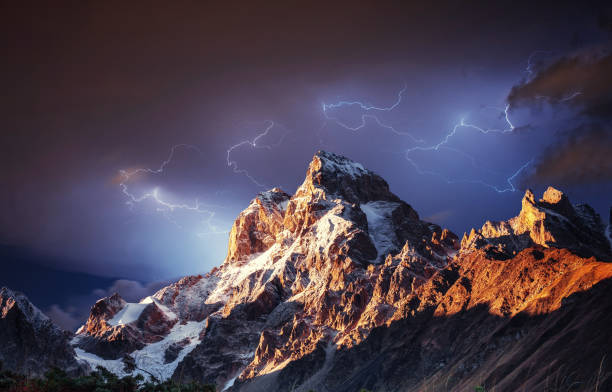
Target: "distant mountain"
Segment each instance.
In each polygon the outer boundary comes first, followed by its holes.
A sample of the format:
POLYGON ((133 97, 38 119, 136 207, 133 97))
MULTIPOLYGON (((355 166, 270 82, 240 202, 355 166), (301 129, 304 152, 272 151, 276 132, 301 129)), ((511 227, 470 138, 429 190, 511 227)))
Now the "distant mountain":
POLYGON ((119 277, 102 277, 80 272, 62 270, 51 266, 65 263, 65 261, 41 254, 25 248, 0 244, 0 259, 3 264, 11 266, 10 273, 3 273, 0 277, 0 286, 6 286, 12 289, 27 293, 29 299, 43 310, 54 304, 64 305, 78 296, 89 296, 94 289, 110 287, 119 277))
POLYGON ((228 254, 223 264, 204 276, 188 276, 137 303, 128 303, 116 295, 101 299, 92 308, 89 318, 72 340, 77 358, 93 367, 100 365, 120 375, 139 373, 157 379, 194 380, 215 384, 223 391, 316 391, 353 392, 363 388, 375 391, 473 391, 478 385, 495 391, 570 390, 612 390, 611 368, 607 359, 612 342, 612 262, 609 233, 595 212, 587 205, 573 206, 562 192, 550 187, 539 201, 527 190, 518 216, 505 222, 488 222, 479 230, 473 230, 460 241, 453 232, 422 220, 411 206, 394 195, 381 177, 345 157, 321 151, 314 156, 303 183, 292 196, 277 188, 259 194, 237 218, 230 233, 228 254))
POLYGON ((31 376, 39 376, 52 367, 58 367, 73 375, 83 374, 89 370, 88 365, 83 362, 79 363, 75 357, 75 352, 69 341, 70 336, 58 327, 22 294, 3 287, 0 291, 0 361, 2 369, 21 372, 31 376))

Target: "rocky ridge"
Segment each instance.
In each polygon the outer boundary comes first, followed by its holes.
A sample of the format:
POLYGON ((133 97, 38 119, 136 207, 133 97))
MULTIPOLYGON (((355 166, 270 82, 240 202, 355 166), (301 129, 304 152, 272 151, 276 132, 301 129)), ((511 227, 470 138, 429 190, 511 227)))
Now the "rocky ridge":
POLYGON ((600 260, 611 261, 610 240, 606 238, 605 227, 600 218, 591 207, 585 204, 572 205, 565 194, 550 186, 544 193, 542 198, 538 201, 531 190, 527 190, 522 200, 522 208, 519 215, 506 221, 498 222, 487 221, 479 231, 473 229, 468 235, 464 235, 461 244, 461 252, 467 252, 477 249, 484 249, 490 256, 501 259, 507 259, 524 249, 536 245, 569 249, 584 257, 594 256, 600 260))
MULTIPOLYGON (((177 350, 175 330, 185 323, 201 323, 201 332, 181 352, 187 355, 176 359, 173 377, 183 380, 197 379, 224 385, 240 375, 250 378, 276 371, 287 363, 330 345, 351 347, 364 339, 372 328, 384 324, 394 313, 392 303, 425 282, 446 264, 459 248, 458 236, 431 223, 421 221, 413 208, 389 191, 387 183, 379 176, 347 158, 321 151, 316 154, 309 166, 304 182, 292 197, 278 188, 259 194, 237 218, 230 233, 228 254, 223 264, 204 276, 188 277, 161 290, 146 300, 164 307, 178 322, 158 342, 170 350, 177 350)), ((132 339, 140 319, 134 319, 129 323, 98 329, 97 325, 106 325, 117 311, 97 311, 97 303, 86 326, 80 330, 74 343, 85 352, 103 359, 118 360, 125 354, 134 357, 137 368, 145 369, 150 355, 142 338, 132 339), (118 341, 126 342, 110 358, 104 348, 118 341)), ((163 374, 159 368, 148 367, 147 372, 163 374)), ((98 303, 117 303, 117 299, 107 298, 98 303)), ((113 369, 121 367, 115 362, 113 369)))
POLYGON ((88 366, 75 360, 75 351, 69 343, 69 335, 53 324, 51 320, 30 302, 24 294, 3 287, 0 291, 0 364, 0 368, 26 374, 30 376, 39 376, 52 367, 59 367, 73 375, 79 375, 88 371, 88 366))
MULTIPOLYGON (((612 264, 602 262, 612 259, 609 236, 596 213, 586 205, 572 205, 563 193, 550 187, 538 202, 531 191, 526 191, 519 216, 504 222, 488 222, 479 230, 473 230, 460 241, 451 231, 421 220, 414 209, 391 192, 386 182, 379 176, 347 158, 320 150, 312 159, 304 181, 293 196, 277 188, 259 194, 237 218, 230 233, 228 253, 222 265, 203 275, 186 277, 133 305, 115 295, 96 302, 89 318, 72 341, 78 358, 92 366, 101 365, 120 375, 138 373, 159 379, 194 380, 216 384, 220 390, 245 391, 355 391, 365 387, 374 391, 473 390, 475 385, 495 386, 499 390, 542 390, 554 372, 563 371, 558 363, 572 367, 574 377, 591 377, 612 341, 611 333, 602 333, 611 323, 612 264), (558 364, 534 373, 530 365, 551 362, 558 364)), ((612 379, 604 374, 600 385, 612 387, 612 379)))

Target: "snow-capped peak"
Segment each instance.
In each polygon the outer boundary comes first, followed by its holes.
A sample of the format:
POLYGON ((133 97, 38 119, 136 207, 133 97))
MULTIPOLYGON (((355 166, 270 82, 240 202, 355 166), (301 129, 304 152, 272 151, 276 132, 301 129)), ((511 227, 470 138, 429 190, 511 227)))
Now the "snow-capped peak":
POLYGON ((328 172, 337 172, 346 174, 354 178, 370 173, 363 165, 348 158, 340 155, 321 150, 320 150, 314 155, 313 161, 317 159, 321 162, 320 166, 321 166, 320 170, 328 172))

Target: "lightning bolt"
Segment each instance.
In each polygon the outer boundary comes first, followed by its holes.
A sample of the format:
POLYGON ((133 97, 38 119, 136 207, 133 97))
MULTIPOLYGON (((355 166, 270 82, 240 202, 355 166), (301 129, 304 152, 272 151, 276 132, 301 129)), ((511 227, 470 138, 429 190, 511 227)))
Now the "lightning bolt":
POLYGON ((450 139, 456 135, 459 129, 465 129, 463 128, 473 129, 483 134, 496 133, 504 134, 514 132, 515 127, 510 120, 508 112, 511 105, 506 105, 503 111, 506 124, 508 125, 508 128, 498 129, 486 129, 470 123, 466 123, 465 119, 461 119, 460 122, 455 125, 450 132, 443 137, 441 141, 436 144, 429 146, 417 146, 407 149, 406 152, 409 153, 415 151, 437 151, 443 146, 449 143, 450 139))
POLYGON ((251 181, 255 185, 261 188, 270 188, 251 175, 247 169, 240 168, 237 161, 231 157, 234 151, 244 146, 247 146, 253 149, 266 149, 271 150, 272 148, 280 146, 290 131, 286 131, 279 139, 276 143, 270 144, 264 144, 260 142, 261 139, 268 135, 273 128, 278 125, 272 120, 267 121, 267 126, 252 139, 245 139, 233 145, 228 148, 226 158, 227 166, 231 168, 234 173, 243 175, 251 181))
POLYGON ((524 71, 528 76, 528 80, 532 77, 534 72, 534 68, 533 59, 538 56, 543 55, 551 55, 555 53, 553 51, 545 50, 535 50, 529 55, 527 59, 527 63, 526 67, 524 71))
MULTIPOLYGON (((464 183, 480 184, 493 190, 498 193, 513 192, 517 190, 512 181, 534 161, 531 159, 508 177, 506 179, 507 187, 500 187, 486 182, 482 180, 454 179, 449 178, 440 173, 423 169, 409 156, 416 151, 438 151, 443 148, 457 152, 463 155, 471 161, 473 166, 480 169, 484 169, 476 164, 476 160, 473 156, 458 149, 451 148, 446 146, 449 142, 457 133, 461 129, 472 129, 482 134, 496 133, 503 134, 512 133, 516 128, 510 120, 509 115, 510 106, 508 103, 502 111, 507 127, 503 128, 493 128, 489 129, 481 127, 471 123, 468 123, 463 119, 453 127, 451 131, 442 138, 440 142, 429 146, 416 146, 405 150, 405 158, 415 169, 420 175, 432 175, 440 178, 449 184, 464 183)), ((494 173, 488 169, 484 168, 485 170, 494 173)))
POLYGON ((498 193, 515 192, 517 189, 512 181, 531 164, 533 163, 534 159, 531 159, 524 164, 511 175, 506 178, 507 187, 499 187, 481 180, 457 179, 451 179, 440 173, 434 171, 424 170, 410 157, 406 156, 406 160, 412 165, 417 173, 421 175, 429 175, 437 177, 441 179, 448 184, 457 184, 461 183, 474 184, 478 184, 491 189, 498 193))
MULTIPOLYGON (((175 202, 157 186, 146 192, 137 194, 130 189, 130 184, 135 181, 136 177, 143 174, 153 176, 158 176, 163 174, 176 156, 179 150, 190 150, 201 156, 205 156, 201 149, 194 145, 188 144, 177 144, 172 146, 166 159, 161 162, 159 166, 152 168, 145 167, 132 170, 119 170, 119 186, 126 199, 126 203, 133 211, 134 205, 149 201, 155 205, 155 211, 160 213, 170 222, 180 229, 185 228, 173 217, 173 213, 181 211, 202 215, 204 219, 200 221, 207 226, 208 231, 195 233, 201 237, 207 234, 226 234, 228 230, 220 229, 215 223, 215 209, 224 207, 204 204, 197 198, 192 202, 175 202)), ((242 141, 232 146, 227 150, 226 161, 228 166, 236 173, 245 175, 251 182, 260 187, 266 187, 263 183, 257 180, 245 169, 239 167, 237 161, 232 158, 232 153, 244 146, 248 146, 254 149, 271 149, 280 145, 289 132, 285 132, 278 141, 272 144, 263 143, 262 139, 269 134, 276 125, 273 121, 268 121, 266 127, 252 139, 242 141)))
POLYGON ((378 107, 373 105, 369 105, 359 101, 338 101, 340 102, 330 104, 322 103, 322 109, 325 119, 333 122, 347 130, 352 131, 358 131, 364 128, 367 124, 368 120, 372 120, 375 124, 400 136, 406 136, 416 143, 420 143, 425 142, 421 139, 417 139, 412 133, 398 130, 392 126, 382 122, 377 115, 371 114, 369 112, 391 112, 401 104, 403 95, 407 89, 407 85, 404 83, 404 87, 398 92, 396 100, 392 105, 385 107, 378 107), (330 114, 328 111, 344 107, 349 107, 351 106, 357 106, 364 112, 361 116, 361 122, 355 126, 351 126, 330 114))
MULTIPOLYGON (((452 138, 462 130, 472 130, 484 134, 496 133, 501 134, 511 134, 517 129, 510 118, 511 105, 507 104, 504 108, 494 108, 500 111, 503 116, 505 124, 503 128, 485 128, 467 121, 463 118, 446 134, 437 143, 430 145, 423 145, 424 141, 407 132, 399 131, 392 126, 384 123, 373 112, 390 112, 399 107, 402 102, 403 95, 408 88, 405 83, 403 88, 398 92, 396 101, 390 106, 380 107, 357 101, 341 101, 329 104, 323 103, 321 108, 325 119, 324 126, 330 121, 350 131, 358 131, 364 128, 370 119, 379 127, 389 130, 398 135, 409 136, 417 145, 404 150, 404 157, 420 175, 431 175, 440 178, 449 184, 460 183, 469 183, 480 184, 499 193, 512 192, 517 190, 513 182, 519 174, 523 172, 534 160, 533 158, 526 162, 513 173, 505 179, 507 186, 501 187, 482 180, 451 179, 438 172, 421 169, 411 154, 418 151, 427 152, 438 152, 443 149, 453 151, 462 155, 471 162, 473 167, 496 174, 488 168, 478 165, 475 157, 463 151, 448 146, 452 138), (354 106, 362 110, 361 121, 357 126, 351 126, 329 112, 335 109, 354 106)), ((524 72, 528 75, 527 83, 533 78, 535 72, 534 59, 538 56, 554 54, 552 51, 536 50, 529 55, 524 72)), ((571 100, 581 95, 581 91, 577 91, 555 100, 558 103, 563 103, 571 100)), ((553 101, 550 97, 537 95, 536 99, 543 99, 553 101)))
MULTIPOLYGON (((555 51, 543 50, 534 50, 529 56, 527 60, 527 65, 524 71, 528 76, 526 82, 530 82, 533 78, 535 70, 534 69, 533 59, 536 57, 541 55, 548 56, 554 55, 555 51)), ((551 97, 547 96, 539 95, 535 96, 535 99, 547 100, 550 102, 555 101, 561 103, 569 101, 577 97, 583 93, 579 91, 569 93, 561 98, 553 100, 551 97)))
POLYGON ((204 153, 196 146, 188 144, 178 144, 171 147, 168 157, 156 169, 146 168, 141 168, 130 171, 124 170, 119 170, 120 178, 119 186, 122 192, 127 198, 126 204, 132 209, 137 204, 147 201, 153 202, 156 206, 156 211, 162 213, 165 218, 179 228, 184 229, 172 216, 172 213, 178 211, 186 211, 204 215, 207 217, 203 221, 210 231, 195 233, 200 236, 211 233, 216 234, 225 234, 228 230, 222 230, 212 222, 216 212, 211 207, 203 204, 196 198, 193 203, 175 203, 163 197, 159 187, 156 187, 147 192, 137 195, 130 191, 129 184, 135 176, 140 174, 157 175, 162 175, 175 156, 177 150, 182 149, 192 150, 204 157, 204 153))
MULTIPOLYGON (((497 174, 489 169, 478 165, 475 157, 461 150, 447 146, 451 139, 462 129, 470 129, 483 134, 495 133, 502 134, 512 133, 516 128, 510 119, 510 105, 508 104, 501 110, 506 126, 502 128, 484 128, 475 124, 468 122, 463 118, 437 143, 427 146, 420 145, 409 148, 404 151, 404 157, 420 175, 430 175, 440 178, 449 184, 466 183, 480 184, 500 193, 517 191, 513 181, 534 159, 530 160, 505 179, 508 187, 500 187, 481 180, 475 180, 451 179, 437 172, 422 169, 411 156, 414 151, 437 152, 443 149, 453 151, 462 155, 470 161, 473 167, 497 174)), ((326 121, 331 121, 344 128, 351 131, 359 131, 367 125, 367 120, 371 119, 376 125, 389 130, 398 135, 407 136, 415 143, 422 144, 424 141, 407 132, 400 131, 391 126, 384 123, 375 115, 367 113, 372 111, 379 112, 389 112, 401 105, 403 95, 407 88, 406 84, 398 93, 395 101, 391 106, 380 107, 357 101, 341 101, 329 104, 323 103, 322 110, 326 121), (342 121, 328 112, 332 110, 348 106, 356 106, 365 112, 361 117, 361 121, 357 126, 352 126, 342 121)))

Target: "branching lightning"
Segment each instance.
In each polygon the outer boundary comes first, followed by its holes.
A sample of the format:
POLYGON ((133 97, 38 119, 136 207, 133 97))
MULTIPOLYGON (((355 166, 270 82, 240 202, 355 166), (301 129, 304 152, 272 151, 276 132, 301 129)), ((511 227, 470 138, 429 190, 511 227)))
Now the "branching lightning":
POLYGON ((369 105, 359 101, 338 101, 340 102, 330 104, 322 103, 322 109, 325 119, 331 121, 344 128, 351 131, 358 131, 364 128, 367 124, 367 120, 371 120, 380 127, 390 131, 400 136, 406 136, 416 143, 420 143, 425 142, 421 139, 418 139, 408 132, 399 131, 392 126, 384 123, 375 115, 369 112, 391 112, 401 104, 403 95, 407 88, 406 83, 403 88, 398 92, 396 101, 391 106, 385 107, 380 107, 369 105), (351 106, 357 106, 364 112, 361 116, 361 122, 355 126, 350 126, 336 117, 329 114, 329 111, 344 107, 349 107, 351 106))
MULTIPOLYGON (((373 125, 399 136, 407 137, 414 145, 403 151, 403 156, 418 174, 437 177, 448 184, 464 183, 481 185, 499 193, 513 192, 518 191, 513 181, 533 163, 534 159, 530 159, 507 177, 490 169, 487 165, 480 165, 475 157, 451 145, 452 139, 462 131, 473 131, 483 135, 490 134, 512 134, 517 128, 510 119, 511 105, 507 104, 504 108, 496 107, 504 121, 503 128, 487 128, 461 118, 439 141, 430 145, 410 132, 399 130, 381 119, 381 115, 392 112, 401 106, 408 87, 406 83, 398 92, 395 100, 388 106, 378 106, 356 100, 343 100, 333 103, 322 103, 321 107, 324 120, 320 130, 332 123, 349 131, 358 132, 369 125, 373 125), (495 185, 480 179, 463 179, 451 178, 441 173, 422 168, 417 162, 414 154, 418 152, 437 153, 442 151, 452 151, 471 163, 472 167, 504 178, 504 186, 495 185), (342 109, 357 110, 361 112, 355 123, 343 120, 338 116, 337 111, 342 109)), ((167 219, 178 227, 182 228, 173 215, 175 212, 184 211, 204 216, 203 222, 210 230, 205 233, 196 233, 201 236, 210 233, 227 233, 214 225, 215 206, 206 205, 196 199, 192 202, 175 202, 157 186, 144 193, 136 194, 129 188, 139 175, 160 176, 172 162, 179 149, 190 150, 204 157, 203 152, 198 147, 188 144, 177 144, 172 147, 168 156, 157 168, 141 168, 130 171, 126 170, 119 170, 120 178, 119 187, 127 199, 126 203, 132 208, 137 204, 149 201, 155 205, 155 211, 161 213, 167 219)), ((260 188, 267 188, 266 184, 254 176, 246 169, 240 166, 234 155, 239 153, 243 148, 271 150, 281 145, 290 132, 285 130, 278 140, 272 144, 266 143, 275 127, 284 128, 271 120, 251 139, 242 140, 226 149, 226 164, 236 174, 244 175, 251 183, 260 188)), ((539 50, 531 53, 524 71, 527 75, 525 83, 529 83, 537 72, 534 60, 537 56, 548 55, 553 52, 539 50)), ((578 90, 554 101, 558 103, 567 102, 581 95, 578 90)), ((537 99, 552 101, 550 97, 538 95, 537 99)))
MULTIPOLYGON (((524 72, 528 75, 526 82, 530 82, 533 78, 535 70, 534 69, 533 59, 538 56, 544 55, 545 56, 550 56, 555 53, 552 51, 541 50, 537 50, 532 52, 529 56, 527 60, 527 65, 524 72)), ((556 102, 561 103, 569 101, 581 95, 583 92, 577 91, 566 94, 564 97, 555 100, 556 102)), ((538 95, 534 98, 545 100, 552 101, 551 97, 542 95, 538 95)))
MULTIPOLYGON (((461 150, 448 146, 452 138, 461 130, 472 130, 484 134, 496 133, 501 134, 511 134, 517 129, 510 118, 511 105, 507 104, 504 108, 496 108, 503 116, 505 124, 503 128, 485 128, 467 121, 463 118, 446 134, 437 143, 427 146, 422 139, 418 139, 411 133, 399 131, 392 126, 381 121, 378 116, 371 113, 390 112, 399 107, 402 102, 403 95, 407 89, 406 83, 404 87, 400 90, 394 103, 386 107, 379 107, 358 101, 341 101, 329 104, 323 103, 322 109, 325 120, 324 126, 330 121, 343 128, 352 131, 357 131, 365 128, 369 119, 380 127, 389 130, 398 135, 408 136, 416 145, 405 150, 404 157, 414 168, 419 174, 435 176, 450 184, 457 183, 469 183, 480 184, 499 193, 512 192, 517 190, 513 182, 534 160, 533 158, 526 162, 513 173, 504 180, 509 185, 502 187, 480 180, 458 179, 449 178, 443 174, 421 168, 416 162, 413 153, 418 151, 436 153, 443 149, 453 151, 461 155, 470 161, 473 167, 493 173, 488 167, 478 165, 475 157, 461 150), (352 106, 357 107, 362 111, 360 124, 351 126, 329 112, 333 110, 352 106)), ((534 60, 537 56, 550 55, 554 52, 542 50, 536 50, 529 55, 524 72, 528 75, 525 84, 532 80, 535 72, 534 60)), ((581 95, 580 91, 568 93, 565 97, 553 100, 557 103, 563 103, 571 100, 581 95)), ((552 101, 550 97, 538 95, 537 99, 552 101)))
MULTIPOLYGON (((410 156, 411 153, 417 151, 438 151, 442 148, 450 149, 446 145, 450 140, 461 129, 472 129, 482 134, 496 133, 503 134, 511 133, 516 129, 509 117, 510 105, 506 105, 503 111, 503 116, 507 127, 499 129, 498 128, 486 129, 471 123, 468 123, 463 119, 453 127, 451 131, 442 138, 440 142, 429 146, 416 146, 405 150, 405 158, 415 169, 419 174, 423 175, 427 174, 442 178, 447 184, 462 183, 468 183, 479 184, 489 188, 499 193, 512 192, 517 190, 512 181, 534 161, 531 159, 523 165, 510 176, 506 178, 507 187, 500 187, 482 180, 455 179, 451 179, 439 173, 422 169, 410 156)), ((482 169, 481 167, 476 164, 476 159, 472 156, 460 150, 452 148, 452 150, 460 153, 470 160, 473 166, 482 169)))
MULTIPOLYGON (((173 162, 179 150, 190 150, 201 156, 205 156, 199 147, 188 144, 178 144, 171 147, 168 157, 156 168, 140 168, 132 170, 119 170, 119 186, 126 199, 126 203, 132 209, 138 204, 146 202, 153 203, 156 212, 160 213, 170 222, 183 230, 184 226, 179 223, 173 214, 182 211, 203 216, 200 222, 207 227, 208 231, 195 233, 198 237, 208 234, 226 234, 227 230, 220 229, 214 222, 216 213, 215 209, 221 207, 204 204, 197 198, 191 202, 175 202, 157 186, 143 193, 137 193, 131 190, 130 185, 139 175, 158 176, 164 174, 169 165, 173 162)), ((248 146, 254 149, 271 149, 280 145, 289 132, 285 132, 275 144, 266 144, 261 141, 276 125, 273 121, 269 121, 264 129, 252 139, 242 141, 232 146, 227 150, 226 161, 228 166, 236 173, 245 175, 251 182, 259 187, 266 187, 263 183, 257 180, 245 169, 239 167, 237 161, 232 158, 232 153, 244 146, 248 146)))
POLYGON ((122 192, 128 199, 126 203, 132 209, 137 204, 147 201, 153 202, 156 206, 156 211, 162 213, 165 218, 179 228, 184 229, 172 216, 172 213, 178 211, 185 211, 204 215, 207 218, 202 221, 208 227, 209 231, 202 233, 195 233, 199 236, 210 233, 217 234, 227 233, 227 231, 219 229, 213 222, 215 215, 215 211, 209 206, 203 204, 196 198, 193 203, 174 203, 163 197, 160 188, 156 187, 149 191, 138 195, 134 194, 129 188, 128 183, 132 181, 135 176, 142 174, 155 175, 159 175, 163 174, 167 167, 173 160, 178 149, 186 149, 196 151, 199 155, 203 155, 202 151, 196 146, 187 144, 177 144, 172 147, 166 160, 163 161, 157 169, 145 168, 141 168, 130 171, 124 170, 119 170, 120 179, 119 186, 122 192))
MULTIPOLYGON (((480 184, 500 193, 517 191, 513 181, 522 171, 532 163, 533 159, 524 164, 510 176, 506 178, 507 187, 500 187, 482 180, 451 179, 438 172, 422 169, 415 161, 411 154, 416 151, 437 152, 443 149, 456 152, 468 159, 475 168, 482 169, 493 173, 490 169, 481 167, 477 163, 476 158, 465 152, 458 149, 447 146, 451 139, 462 129, 471 129, 483 134, 495 133, 504 134, 512 133, 516 128, 510 119, 510 104, 499 110, 503 113, 506 126, 502 128, 485 128, 468 122, 463 118, 437 143, 428 146, 418 145, 409 148, 404 151, 404 157, 420 175, 431 175, 440 178, 449 184, 458 183, 469 183, 480 184)), ((403 95, 407 87, 405 87, 399 91, 396 101, 389 107, 379 107, 363 103, 359 101, 340 101, 336 103, 322 105, 323 113, 325 118, 348 130, 357 131, 365 127, 367 119, 371 119, 378 125, 399 135, 409 136, 413 142, 420 144, 424 143, 423 139, 418 139, 409 133, 399 131, 389 125, 382 123, 377 116, 366 113, 370 111, 382 111, 389 112, 401 105, 403 95), (347 106, 356 106, 365 112, 361 116, 361 123, 356 126, 350 126, 329 113, 328 111, 347 106)))
POLYGON ((533 159, 531 159, 524 164, 506 179, 507 187, 499 187, 481 180, 457 179, 451 179, 440 173, 422 169, 416 164, 412 158, 405 156, 406 160, 412 165, 417 173, 421 175, 429 175, 437 177, 449 184, 456 184, 460 183, 477 184, 490 188, 498 193, 515 192, 517 189, 512 181, 531 164, 533 163, 533 159))
POLYGON ((248 170, 239 167, 237 161, 231 158, 231 153, 243 146, 248 146, 253 149, 266 149, 271 150, 272 148, 280 146, 289 132, 285 132, 276 143, 270 144, 264 144, 260 142, 261 139, 269 134, 272 129, 276 126, 275 122, 270 120, 265 128, 252 139, 245 139, 233 145, 228 148, 226 158, 227 166, 231 168, 234 173, 241 174, 248 178, 252 183, 261 188, 266 188, 267 186, 253 177, 248 170))
POLYGON ((528 75, 528 79, 532 77, 534 72, 534 68, 533 59, 538 56, 543 55, 551 55, 555 52, 552 51, 542 50, 534 50, 529 56, 527 60, 527 65, 524 72, 528 75))

